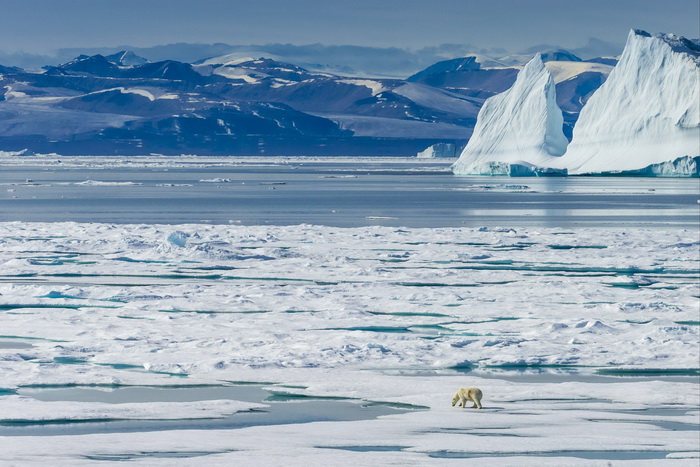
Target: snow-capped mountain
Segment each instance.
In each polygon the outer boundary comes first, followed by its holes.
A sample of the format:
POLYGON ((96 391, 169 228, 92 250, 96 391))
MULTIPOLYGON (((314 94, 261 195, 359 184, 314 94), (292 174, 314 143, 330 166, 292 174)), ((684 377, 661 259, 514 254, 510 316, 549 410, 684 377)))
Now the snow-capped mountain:
POLYGON ((212 74, 223 76, 234 81, 241 81, 242 83, 253 84, 258 83, 269 78, 276 80, 275 83, 282 85, 314 78, 329 76, 317 73, 312 73, 301 67, 295 65, 283 63, 264 57, 256 60, 230 61, 221 65, 210 65, 212 74))
POLYGON ((475 55, 463 58, 441 61, 407 78, 407 81, 445 89, 454 92, 470 97, 485 99, 508 89, 514 83, 518 70, 514 67, 491 66, 487 67, 482 66, 482 62, 475 55))
POLYGON ((519 171, 529 172, 532 166, 549 167, 553 166, 553 160, 564 153, 568 142, 563 132, 563 119, 561 111, 556 103, 556 94, 554 81, 550 72, 545 66, 538 53, 518 74, 515 82, 510 89, 487 100, 480 110, 473 135, 457 161, 453 166, 453 172, 457 174, 474 174, 507 175, 519 171))
MULTIPOLYGON (((85 154, 143 153, 292 154, 413 155, 433 144, 442 143, 463 147, 471 134, 484 100, 511 87, 520 68, 507 66, 497 59, 476 55, 438 62, 408 79, 384 79, 339 75, 307 68, 267 57, 253 58, 233 54, 192 64, 173 60, 147 61, 127 50, 107 55, 81 55, 63 64, 47 68, 42 72, 30 72, 9 66, 0 69, 0 150, 23 150, 85 154), (308 131, 309 126, 317 126, 318 131, 308 131)), ((554 70, 554 80, 567 91, 558 95, 564 109, 566 135, 588 95, 604 80, 604 71, 592 69, 606 65, 580 62, 551 61, 546 64, 554 70)))
MULTIPOLYGON (((563 49, 553 49, 538 52, 543 62, 558 61, 580 62, 582 59, 574 54, 563 49)), ((514 54, 501 58, 500 61, 508 66, 521 66, 529 61, 532 57, 532 53, 523 53, 521 54, 514 54)))
POLYGON ((121 51, 116 53, 104 56, 107 60, 119 66, 136 66, 145 64, 151 62, 147 59, 137 55, 131 51, 121 51))
POLYGON ((651 34, 638 30, 632 30, 620 60, 605 83, 595 92, 583 109, 574 130, 573 139, 566 154, 560 159, 560 164, 575 173, 634 171, 687 156, 692 157, 700 156, 700 46, 696 43, 679 36, 667 34, 651 34))
POLYGON ((68 154, 160 153, 243 154, 359 154, 412 155, 434 142, 464 142, 469 136, 482 101, 425 85, 393 79, 387 80, 360 79, 308 71, 302 67, 265 58, 207 65, 193 65, 172 60, 128 65, 130 54, 121 51, 117 56, 84 55, 38 74, 6 66, 0 75, 0 147, 4 150, 30 149, 39 152, 58 152, 68 154))
POLYGON ((104 56, 98 54, 92 56, 80 55, 71 61, 56 67, 48 67, 46 74, 51 75, 71 75, 88 74, 96 76, 109 77, 116 77, 120 75, 121 71, 120 67, 106 59, 104 56))

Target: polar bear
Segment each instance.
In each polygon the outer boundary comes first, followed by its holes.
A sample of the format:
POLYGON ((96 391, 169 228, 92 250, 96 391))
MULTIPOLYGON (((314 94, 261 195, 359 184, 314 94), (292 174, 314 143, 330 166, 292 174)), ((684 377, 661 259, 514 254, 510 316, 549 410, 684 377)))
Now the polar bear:
POLYGON ((452 406, 455 406, 460 401, 458 405, 465 409, 466 405, 466 401, 471 401, 475 404, 471 408, 475 408, 482 409, 481 400, 483 395, 481 390, 477 388, 473 387, 467 388, 460 388, 455 394, 452 400, 452 406))

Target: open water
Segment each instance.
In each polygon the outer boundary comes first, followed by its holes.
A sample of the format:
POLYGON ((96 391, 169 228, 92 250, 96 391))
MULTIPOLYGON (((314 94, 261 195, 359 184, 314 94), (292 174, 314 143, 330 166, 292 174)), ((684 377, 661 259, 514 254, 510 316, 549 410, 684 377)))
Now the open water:
POLYGON ((662 228, 670 226, 692 228, 700 227, 700 182, 696 179, 664 179, 621 177, 518 178, 453 176, 446 162, 401 162, 380 159, 365 161, 258 162, 227 164, 181 164, 171 167, 140 167, 100 165, 86 167, 34 166, 7 166, 0 169, 0 221, 61 221, 127 223, 204 223, 256 225, 287 225, 303 223, 344 227, 371 225, 422 227, 490 226, 589 227, 620 226, 662 228))

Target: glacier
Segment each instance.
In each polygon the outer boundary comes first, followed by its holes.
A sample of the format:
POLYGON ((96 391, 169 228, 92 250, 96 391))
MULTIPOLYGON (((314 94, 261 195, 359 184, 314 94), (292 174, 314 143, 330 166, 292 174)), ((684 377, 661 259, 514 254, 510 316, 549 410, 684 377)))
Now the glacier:
MULTIPOLYGON (((555 160, 565 152, 568 142, 563 132, 563 118, 561 110, 556 103, 555 84, 551 74, 538 54, 527 63, 519 73, 514 84, 510 89, 487 100, 479 112, 473 135, 457 161, 452 167, 455 174, 468 175, 540 175, 535 167, 555 167, 555 160)), ((565 174, 564 170, 551 170, 541 174, 565 174)))
MULTIPOLYGON (((610 74, 608 80, 595 92, 581 112, 568 151, 559 162, 573 173, 606 173, 639 170, 652 165, 664 163, 687 156, 691 158, 700 154, 700 46, 680 36, 660 33, 653 35, 641 30, 631 30, 625 48, 619 62, 610 74)), ((698 175, 697 164, 680 164, 679 168, 695 167, 694 175, 698 175)), ((662 170, 649 172, 650 175, 669 174, 662 170)))

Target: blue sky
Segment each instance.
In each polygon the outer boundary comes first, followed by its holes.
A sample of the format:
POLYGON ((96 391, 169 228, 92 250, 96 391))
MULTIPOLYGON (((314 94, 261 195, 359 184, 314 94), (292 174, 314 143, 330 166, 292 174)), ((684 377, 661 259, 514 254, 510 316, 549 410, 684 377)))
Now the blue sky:
POLYGON ((485 48, 499 47, 513 52, 541 43, 573 47, 584 45, 590 36, 623 45, 630 28, 640 28, 655 32, 671 32, 692 37, 700 37, 700 2, 696 0, 576 0, 340 0, 1 0, 3 18, 0 34, 0 50, 7 52, 49 53, 57 48, 129 45, 142 47, 179 42, 244 44, 279 43, 305 44, 314 43, 359 45, 377 47, 417 48, 445 43, 468 44, 485 48))

